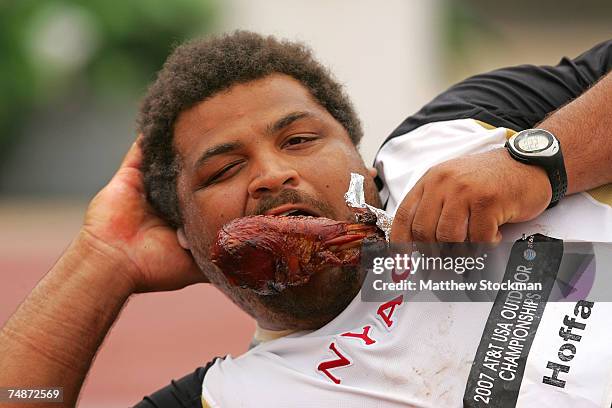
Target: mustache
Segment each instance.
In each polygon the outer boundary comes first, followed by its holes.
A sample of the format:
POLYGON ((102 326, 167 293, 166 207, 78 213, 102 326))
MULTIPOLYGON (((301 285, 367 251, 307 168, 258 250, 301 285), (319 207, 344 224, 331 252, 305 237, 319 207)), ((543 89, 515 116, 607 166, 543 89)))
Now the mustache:
POLYGON ((319 210, 321 214, 332 219, 335 215, 335 212, 331 206, 324 202, 315 198, 307 193, 306 193, 291 189, 285 189, 276 195, 262 198, 251 215, 262 215, 272 209, 284 204, 298 204, 302 203, 319 210))

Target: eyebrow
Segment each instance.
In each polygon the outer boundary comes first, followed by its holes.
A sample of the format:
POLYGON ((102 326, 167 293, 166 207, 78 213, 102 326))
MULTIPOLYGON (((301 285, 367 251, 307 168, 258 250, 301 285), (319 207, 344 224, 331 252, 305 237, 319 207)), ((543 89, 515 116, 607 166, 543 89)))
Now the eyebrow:
POLYGON ((267 131, 270 134, 275 133, 287 127, 296 121, 300 119, 313 116, 313 114, 308 112, 302 111, 295 111, 297 112, 292 112, 286 115, 278 120, 272 124, 268 126, 267 131))
MULTIPOLYGON (((205 150, 195 163, 194 168, 196 170, 205 164, 211 159, 216 156, 233 152, 244 147, 242 142, 234 141, 236 142, 230 142, 219 144, 205 150)), ((266 131, 269 134, 274 134, 289 126, 296 121, 305 118, 315 116, 311 113, 302 111, 295 111, 284 116, 273 123, 267 126, 266 131)))
POLYGON ((232 152, 241 148, 244 147, 244 144, 240 142, 230 142, 217 145, 205 150, 203 154, 199 157, 194 166, 194 169, 198 169, 215 156, 216 156, 232 152))

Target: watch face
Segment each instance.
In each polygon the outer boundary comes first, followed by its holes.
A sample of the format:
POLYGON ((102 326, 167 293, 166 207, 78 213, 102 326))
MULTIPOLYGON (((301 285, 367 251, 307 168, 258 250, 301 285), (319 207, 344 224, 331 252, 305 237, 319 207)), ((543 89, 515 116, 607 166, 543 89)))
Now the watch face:
POLYGON ((526 132, 518 136, 515 141, 515 145, 517 149, 525 153, 533 153, 541 151, 547 149, 551 145, 553 141, 551 137, 547 133, 535 130, 535 131, 526 132))

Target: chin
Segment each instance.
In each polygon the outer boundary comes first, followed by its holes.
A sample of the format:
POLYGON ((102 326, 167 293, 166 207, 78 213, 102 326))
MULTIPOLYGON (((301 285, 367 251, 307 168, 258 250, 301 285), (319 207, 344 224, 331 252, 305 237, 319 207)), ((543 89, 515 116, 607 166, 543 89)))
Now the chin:
POLYGON ((313 275, 309 282, 301 286, 288 288, 277 294, 262 296, 258 296, 265 316, 256 316, 256 320, 265 320, 268 327, 274 327, 279 330, 284 329, 311 330, 320 328, 332 320, 343 311, 359 292, 365 275, 359 267, 334 267, 313 275))

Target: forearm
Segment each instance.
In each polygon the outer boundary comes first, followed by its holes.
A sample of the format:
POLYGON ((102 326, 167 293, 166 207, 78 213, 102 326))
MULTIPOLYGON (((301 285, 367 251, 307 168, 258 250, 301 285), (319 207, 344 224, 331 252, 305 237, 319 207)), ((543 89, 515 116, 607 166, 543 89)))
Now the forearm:
POLYGON ((0 387, 64 387, 64 406, 74 406, 83 382, 98 348, 132 291, 130 281, 120 272, 131 266, 123 262, 111 251, 95 244, 81 233, 55 265, 39 283, 0 332, 0 387))
POLYGON ((568 187, 567 194, 579 192, 612 182, 612 73, 609 73, 585 93, 549 116, 542 122, 537 127, 551 131, 560 141, 565 163, 568 179, 568 187))

